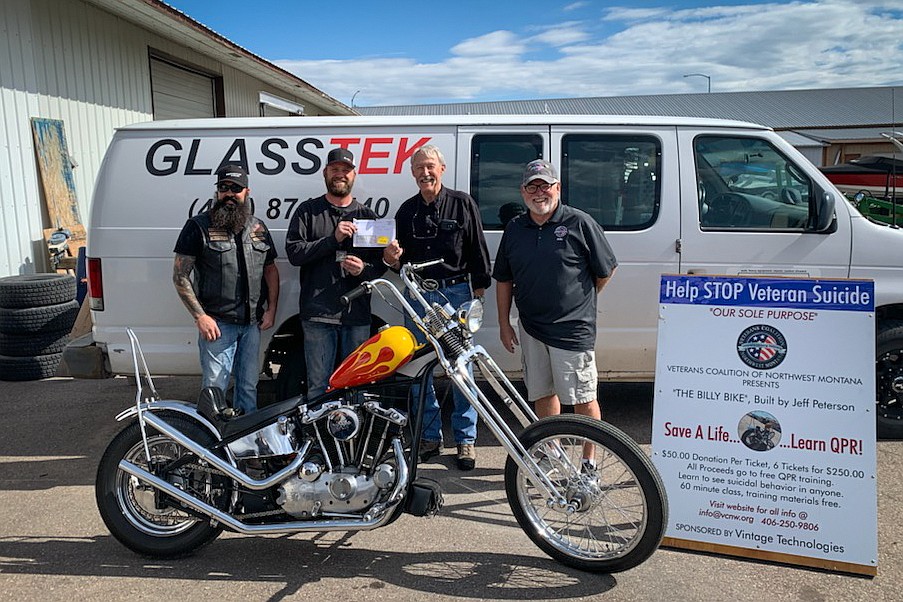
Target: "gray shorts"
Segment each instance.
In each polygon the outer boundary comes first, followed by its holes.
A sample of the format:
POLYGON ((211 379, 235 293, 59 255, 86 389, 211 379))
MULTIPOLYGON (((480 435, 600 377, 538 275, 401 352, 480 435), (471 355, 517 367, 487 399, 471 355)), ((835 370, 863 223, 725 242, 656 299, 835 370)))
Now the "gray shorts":
POLYGON ((534 401, 557 394, 562 405, 578 405, 597 400, 598 375, 594 351, 570 351, 549 346, 533 338, 519 324, 519 340, 521 348, 525 382, 529 401, 534 401))

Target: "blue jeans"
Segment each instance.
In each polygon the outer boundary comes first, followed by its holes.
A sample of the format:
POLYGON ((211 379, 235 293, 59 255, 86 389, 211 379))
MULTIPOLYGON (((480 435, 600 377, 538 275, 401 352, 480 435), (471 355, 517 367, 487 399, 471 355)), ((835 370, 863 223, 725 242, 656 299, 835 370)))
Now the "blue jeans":
MULTIPOLYGON (((451 424, 456 444, 474 444, 476 436, 477 413, 457 387, 452 386, 454 406, 451 418, 451 424)), ((433 376, 429 375, 427 382, 427 391, 424 409, 422 439, 429 441, 441 441, 441 413, 433 384, 433 376)), ((472 298, 469 284, 465 282, 435 291, 424 291, 423 296, 429 303, 436 302, 442 304, 449 303, 455 309, 472 298)), ((406 326, 413 332, 420 343, 425 343, 425 337, 406 316, 406 326)), ((423 310, 419 303, 413 300, 412 305, 417 311, 419 315, 423 316, 423 310)), ((419 386, 415 385, 411 390, 415 400, 419 399, 419 386)), ((472 368, 468 369, 472 377, 472 368)))
POLYGON ((337 364, 337 351, 340 361, 370 337, 370 325, 351 326, 303 320, 302 325, 304 336, 304 348, 307 371, 308 392, 307 397, 311 399, 325 392, 328 387, 328 381, 337 364))
POLYGON ((260 334, 259 326, 256 322, 244 325, 228 323, 216 320, 221 333, 219 338, 213 341, 208 341, 199 335, 199 351, 202 374, 202 387, 218 387, 225 392, 228 387, 230 376, 234 376, 235 381, 233 407, 247 414, 257 410, 257 387, 260 369, 258 361, 260 334))

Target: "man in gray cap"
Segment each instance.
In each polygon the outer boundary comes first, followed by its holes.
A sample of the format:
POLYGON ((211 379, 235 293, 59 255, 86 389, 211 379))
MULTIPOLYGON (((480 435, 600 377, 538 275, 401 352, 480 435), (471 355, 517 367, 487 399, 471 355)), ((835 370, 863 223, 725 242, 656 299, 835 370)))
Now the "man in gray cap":
MULTIPOLYGON (((600 419, 601 412, 597 399, 598 374, 594 355, 596 328, 597 296, 615 272, 617 261, 600 225, 586 213, 560 202, 561 185, 555 167, 543 160, 535 160, 526 166, 520 191, 528 212, 512 219, 507 225, 500 243, 492 276, 497 282, 497 304, 501 343, 511 353, 519 343, 523 355, 524 377, 529 399, 535 403, 537 416, 543 417, 561 413, 561 404, 572 405, 576 413, 600 419), (509 323, 512 299, 516 302, 519 315, 519 335, 509 323)), ((584 460, 592 466, 592 457, 584 460)))
POLYGON ((386 263, 396 262, 402 251, 395 240, 383 249, 353 248, 353 236, 357 229, 353 219, 377 219, 377 215, 369 208, 354 199, 352 193, 356 172, 353 154, 347 148, 336 148, 329 151, 323 172, 327 193, 300 204, 291 219, 286 235, 285 249, 289 261, 300 268, 300 288, 299 311, 302 322, 309 399, 326 392, 328 380, 336 365, 337 359, 342 359, 370 336, 371 313, 369 294, 356 299, 347 307, 342 306, 339 299, 365 281, 380 277, 386 270, 386 263))
POLYGON ((178 294, 195 321, 199 334, 198 340, 203 388, 215 387, 225 391, 233 374, 235 381, 233 407, 247 414, 257 408, 257 384, 260 371, 259 354, 260 330, 273 327, 279 292, 279 275, 274 261, 278 254, 266 225, 251 214, 247 172, 242 165, 225 165, 218 170, 214 205, 210 209, 189 219, 183 227, 175 247, 173 281, 178 294), (194 283, 190 277, 194 271, 194 283))

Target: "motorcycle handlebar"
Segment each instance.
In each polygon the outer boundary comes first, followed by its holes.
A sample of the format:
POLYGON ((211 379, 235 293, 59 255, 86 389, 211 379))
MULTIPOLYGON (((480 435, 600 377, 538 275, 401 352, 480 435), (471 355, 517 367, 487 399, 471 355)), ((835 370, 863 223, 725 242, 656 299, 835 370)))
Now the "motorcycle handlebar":
POLYGON ((369 283, 364 283, 353 289, 346 294, 340 297, 340 302, 345 308, 354 300, 366 294, 370 291, 370 287, 369 283))
POLYGON ((445 259, 439 258, 437 259, 431 260, 419 263, 415 263, 407 264, 406 268, 407 267, 409 271, 416 272, 431 266, 440 264, 444 262, 445 259))

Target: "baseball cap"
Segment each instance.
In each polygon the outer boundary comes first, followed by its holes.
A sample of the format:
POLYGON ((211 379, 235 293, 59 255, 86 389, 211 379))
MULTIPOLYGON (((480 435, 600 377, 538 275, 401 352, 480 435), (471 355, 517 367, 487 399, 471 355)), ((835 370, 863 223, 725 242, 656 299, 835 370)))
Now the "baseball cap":
POLYGON ((328 154, 327 161, 327 165, 336 162, 343 162, 349 164, 353 169, 357 169, 354 163, 354 157, 350 150, 346 148, 334 148, 328 154))
POLYGON ((232 182, 246 188, 248 187, 248 174, 246 170, 243 166, 235 164, 230 164, 222 167, 217 171, 217 183, 225 181, 232 182))
POLYGON ((522 185, 527 185, 531 180, 539 179, 551 184, 559 182, 557 171, 551 164, 546 161, 541 159, 537 159, 527 164, 523 176, 522 185))

